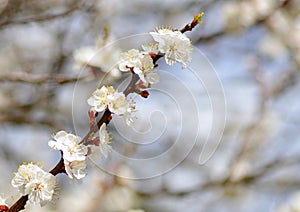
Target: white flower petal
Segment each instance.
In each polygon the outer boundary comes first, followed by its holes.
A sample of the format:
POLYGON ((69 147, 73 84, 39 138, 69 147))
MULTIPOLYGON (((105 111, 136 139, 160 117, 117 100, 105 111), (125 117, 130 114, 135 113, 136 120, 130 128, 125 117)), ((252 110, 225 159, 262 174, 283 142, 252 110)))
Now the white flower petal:
POLYGON ((86 160, 82 161, 76 161, 70 162, 66 160, 64 160, 65 167, 67 174, 71 180, 72 178, 73 180, 73 176, 74 177, 79 180, 86 176, 85 170, 87 165, 86 162, 86 160))
POLYGON ((52 137, 56 140, 58 140, 65 137, 67 134, 68 133, 64 131, 60 131, 56 133, 55 136, 52 137))
POLYGON ((146 80, 151 84, 157 84, 159 81, 160 77, 158 73, 154 72, 151 72, 146 75, 146 80))
MULTIPOLYGON (((131 67, 132 69, 135 73, 139 75, 140 79, 147 85, 148 83, 145 79, 145 75, 146 73, 151 71, 154 67, 153 60, 147 51, 145 52, 139 52, 141 51, 134 49, 132 49, 127 52, 123 53, 121 56, 121 61, 119 65, 119 69, 122 71, 129 71, 131 67)), ((145 46, 143 47, 146 49, 149 47, 145 46)), ((151 48, 147 50, 151 51, 151 48)), ((153 49, 153 51, 158 51, 153 49)))

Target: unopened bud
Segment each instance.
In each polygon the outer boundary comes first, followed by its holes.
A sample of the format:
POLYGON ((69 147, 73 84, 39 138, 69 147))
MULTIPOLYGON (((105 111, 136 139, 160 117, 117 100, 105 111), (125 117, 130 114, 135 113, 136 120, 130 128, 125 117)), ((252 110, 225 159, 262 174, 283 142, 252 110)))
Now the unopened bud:
POLYGON ((149 96, 149 92, 145 90, 138 93, 144 98, 147 98, 149 96))

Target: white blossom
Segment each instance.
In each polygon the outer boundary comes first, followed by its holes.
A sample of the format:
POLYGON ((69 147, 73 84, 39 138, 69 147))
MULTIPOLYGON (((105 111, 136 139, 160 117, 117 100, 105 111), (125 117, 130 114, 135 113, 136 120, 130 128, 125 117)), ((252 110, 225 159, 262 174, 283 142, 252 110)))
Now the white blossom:
POLYGON ((127 111, 129 107, 129 103, 126 98, 124 94, 117 92, 107 98, 109 98, 109 104, 108 102, 109 110, 112 112, 116 114, 123 114, 127 111))
POLYGON ((92 95, 87 101, 90 106, 92 106, 92 109, 98 112, 101 112, 105 110, 109 103, 109 99, 112 99, 107 97, 109 97, 113 95, 116 91, 112 86, 102 86, 101 89, 96 89, 92 94, 92 95))
POLYGON ((87 166, 86 160, 79 161, 75 161, 69 162, 71 161, 64 160, 65 168, 65 170, 70 179, 74 179, 72 178, 74 177, 79 180, 86 176, 85 170, 87 166))
POLYGON ((43 171, 44 172, 39 172, 35 173, 35 178, 28 183, 25 187, 25 191, 28 195, 28 199, 30 203, 35 204, 39 204, 43 207, 47 202, 51 201, 53 196, 55 187, 56 181, 55 177, 51 174, 43 171))
POLYGON ((103 123, 100 128, 99 133, 99 138, 100 142, 99 145, 100 151, 105 158, 109 157, 108 156, 108 153, 112 151, 112 147, 109 145, 111 141, 111 138, 110 138, 108 133, 106 129, 106 125, 107 124, 103 123))
POLYGON ((11 183, 13 187, 18 188, 19 192, 23 195, 25 195, 26 194, 25 189, 26 184, 28 184, 34 177, 36 172, 40 171, 41 169, 40 167, 34 164, 30 163, 28 164, 26 164, 19 166, 18 171, 19 172, 15 173, 15 177, 13 178, 11 183))
POLYGON ((118 115, 122 115, 128 111, 130 107, 130 104, 126 97, 122 92, 118 92, 112 87, 103 86, 101 89, 97 89, 97 90, 93 92, 92 96, 87 100, 88 104, 93 107, 90 109, 100 112, 104 111, 107 107, 112 113, 114 113, 118 115))
POLYGON ((151 44, 146 44, 142 45, 142 50, 143 48, 144 52, 157 54, 159 53, 158 44, 159 43, 149 43, 151 44))
POLYGON ((193 49, 190 39, 184 35, 184 34, 179 31, 174 31, 170 29, 164 28, 163 29, 159 29, 155 32, 150 32, 150 33, 155 41, 158 42, 158 48, 161 53, 165 53, 165 59, 167 64, 169 65, 173 65, 177 62, 178 62, 182 63, 184 68, 186 67, 186 63, 187 61, 191 61, 191 53, 193 49))
POLYGON ((65 168, 65 170, 69 178, 73 179, 74 176, 77 179, 82 179, 86 174, 85 175, 86 163, 86 156, 88 152, 88 147, 84 145, 79 143, 81 140, 81 138, 72 134, 69 134, 64 131, 59 131, 53 138, 54 140, 49 141, 48 144, 51 148, 58 150, 60 150, 63 152, 63 156, 65 168))
POLYGON ((55 188, 56 182, 56 177, 51 174, 43 170, 38 166, 34 164, 30 163, 26 164, 20 166, 17 173, 15 173, 15 177, 12 180, 12 186, 18 188, 22 195, 28 195, 28 199, 30 203, 35 204, 39 204, 43 206, 48 202, 52 200, 55 188))
POLYGON ((127 72, 131 70, 136 71, 135 69, 137 69, 141 67, 141 58, 142 56, 139 50, 135 49, 132 49, 126 52, 123 52, 120 57, 119 69, 124 72, 127 72))
MULTIPOLYGON (((153 65, 153 60, 149 54, 149 52, 140 52, 140 51, 136 49, 132 49, 127 52, 123 53, 121 56, 121 61, 119 64, 119 69, 122 71, 126 72, 131 70, 135 72, 144 83, 145 85, 157 83, 159 78, 158 74, 155 72, 153 72, 154 64, 153 65), (155 77, 155 80, 151 80, 154 79, 155 77)), ((149 50, 147 51, 152 51, 159 52, 153 48, 144 45, 143 48, 149 50)))
POLYGON ((65 160, 72 161, 82 161, 86 159, 86 155, 88 151, 87 147, 84 145, 79 143, 82 139, 78 136, 68 133, 64 131, 59 131, 53 138, 54 140, 49 141, 48 144, 51 148, 58 150, 61 150, 63 153, 63 157, 65 160))

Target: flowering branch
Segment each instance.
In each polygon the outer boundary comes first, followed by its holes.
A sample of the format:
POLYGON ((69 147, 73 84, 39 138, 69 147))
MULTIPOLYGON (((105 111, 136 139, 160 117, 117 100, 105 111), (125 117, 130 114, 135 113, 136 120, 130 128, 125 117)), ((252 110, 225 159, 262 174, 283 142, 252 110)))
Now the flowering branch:
POLYGON ((118 92, 112 87, 103 86, 101 89, 97 89, 88 100, 88 104, 92 106, 89 112, 90 122, 90 129, 84 138, 82 138, 64 131, 59 131, 48 144, 52 148, 61 151, 61 159, 57 164, 49 173, 44 171, 38 166, 31 163, 21 165, 12 181, 12 185, 17 188, 23 196, 7 211, 18 211, 23 210, 27 201, 36 204, 41 204, 41 206, 52 200, 52 196, 54 192, 56 180, 54 176, 61 173, 66 173, 70 179, 75 178, 79 180, 85 176, 86 161, 86 156, 92 153, 92 148, 99 147, 104 157, 107 157, 108 153, 112 147, 108 145, 111 140, 105 126, 109 123, 113 115, 123 115, 128 125, 132 122, 131 112, 135 111, 135 106, 125 98, 131 93, 136 93, 147 99, 149 94, 145 89, 158 82, 159 76, 153 69, 157 66, 156 63, 160 58, 165 57, 166 62, 169 66, 179 62, 185 67, 187 61, 191 60, 190 54, 193 48, 189 39, 183 34, 187 31, 191 31, 194 27, 202 22, 203 13, 200 13, 194 17, 192 22, 188 24, 180 31, 169 28, 158 28, 156 32, 151 32, 152 37, 157 43, 151 44, 147 46, 143 46, 144 51, 133 49, 126 52, 121 55, 121 62, 119 65, 119 69, 124 72, 130 71, 132 75, 131 81, 123 92, 118 92), (96 124, 96 118, 99 112, 104 112, 102 116, 96 124), (99 136, 95 135, 99 129, 99 136))

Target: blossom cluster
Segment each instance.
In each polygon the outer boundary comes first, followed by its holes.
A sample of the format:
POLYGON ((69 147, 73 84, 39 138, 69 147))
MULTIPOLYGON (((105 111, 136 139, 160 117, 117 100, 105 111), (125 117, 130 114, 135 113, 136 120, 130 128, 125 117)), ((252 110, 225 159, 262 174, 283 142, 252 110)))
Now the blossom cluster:
POLYGON ((165 28, 157 28, 156 32, 150 32, 150 34, 156 42, 142 46, 143 52, 136 49, 132 49, 127 52, 122 53, 120 57, 120 61, 119 66, 120 71, 126 72, 131 71, 138 75, 145 86, 158 83, 159 79, 158 73, 153 70, 154 66, 153 60, 151 55, 158 55, 159 53, 164 54, 167 65, 173 65, 177 62, 182 63, 184 69, 186 68, 187 62, 191 60, 191 53, 193 49, 190 39, 178 30, 174 30, 170 28, 165 28))
MULTIPOLYGON (((56 184, 56 180, 55 176, 45 171, 37 165, 32 163, 27 163, 29 164, 24 164, 19 167, 17 172, 12 180, 12 186, 18 188, 21 195, 28 195, 29 202, 35 204, 39 204, 43 206, 48 202, 52 200, 54 193, 56 184)), ((88 146, 79 143, 82 139, 80 137, 64 131, 59 131, 52 137, 54 138, 47 143, 52 148, 56 150, 60 150, 62 152, 65 171, 69 178, 71 179, 75 178, 79 180, 86 176, 85 170, 87 165, 86 160, 88 152, 88 146)), ((109 152, 112 150, 111 146, 109 144, 111 140, 108 133, 106 129, 106 125, 105 123, 100 127, 99 134, 99 142, 95 144, 97 146, 104 157, 107 157, 109 152)), ((7 206, 4 199, 1 198, 0 201, 1 206, 3 207, 7 206)))
MULTIPOLYGON (((150 32, 150 34, 156 42, 142 46, 143 51, 136 49, 132 49, 126 52, 123 52, 120 56, 120 60, 118 64, 119 70, 123 72, 131 72, 139 76, 140 82, 144 85, 139 88, 145 88, 159 82, 159 76, 158 72, 154 70, 155 65, 153 58, 158 55, 164 55, 167 65, 173 65, 177 62, 182 63, 184 69, 186 66, 188 61, 191 61, 191 53, 193 49, 190 39, 185 36, 182 32, 168 28, 159 28, 154 32, 150 32)), ((133 102, 128 101, 124 93, 116 91, 112 86, 102 86, 101 88, 97 88, 92 94, 92 95, 87 101, 90 106, 92 111, 101 112, 108 110, 114 114, 119 115, 123 115, 127 124, 131 126, 134 121, 134 118, 132 114, 135 110, 135 106, 133 102)))
POLYGON ((15 177, 12 180, 12 186, 18 188, 19 192, 23 195, 28 195, 28 199, 30 203, 44 205, 48 202, 51 201, 55 190, 56 178, 50 173, 46 172, 37 165, 36 164, 28 163, 29 164, 24 164, 20 166, 17 173, 15 173, 15 177))
POLYGON ((119 69, 124 72, 131 71, 132 71, 137 74, 145 85, 148 86, 148 84, 154 84, 158 83, 159 79, 159 74, 153 71, 154 66, 153 61, 149 53, 145 52, 140 52, 140 51, 136 49, 132 49, 127 52, 121 54, 121 60, 119 64, 119 69))
POLYGON ((53 140, 48 141, 48 145, 53 149, 62 151, 64 160, 65 170, 70 179, 73 179, 74 177, 79 180, 86 176, 85 170, 87 166, 87 162, 86 161, 89 150, 97 150, 94 148, 98 148, 103 156, 106 158, 108 157, 108 153, 113 149, 110 145, 111 139, 106 129, 106 125, 107 124, 103 123, 100 128, 99 132, 99 136, 92 144, 88 145, 81 144, 82 139, 80 137, 64 131, 60 131, 53 136, 53 140))
POLYGON ((280 3, 280 1, 266 0, 263 1, 259 0, 250 0, 252 1, 247 1, 231 2, 233 1, 224 2, 223 11, 224 9, 224 15, 227 20, 226 21, 226 27, 230 30, 238 30, 243 27, 248 27, 254 24, 255 22, 256 21, 261 19, 271 14, 271 13, 280 3))
POLYGON ((154 71, 154 63, 152 57, 153 55, 164 54, 167 65, 173 65, 177 62, 182 63, 184 69, 186 68, 187 62, 191 60, 191 54, 193 47, 189 38, 178 30, 175 30, 170 27, 161 27, 156 29, 156 31, 150 33, 156 43, 147 44, 142 46, 143 51, 136 49, 132 49, 126 52, 121 53, 120 49, 116 47, 112 48, 112 44, 104 48, 104 45, 99 43, 94 47, 83 47, 74 53, 74 58, 77 64, 81 67, 85 65, 100 68, 103 72, 109 71, 114 76, 119 76, 120 72, 126 72, 131 71, 138 75, 145 86, 147 86, 158 83, 159 79, 159 75, 157 71, 154 71), (117 63, 117 68, 113 65, 117 63), (111 67, 114 67, 111 72, 111 67), (120 55, 118 59, 116 57, 120 55))

